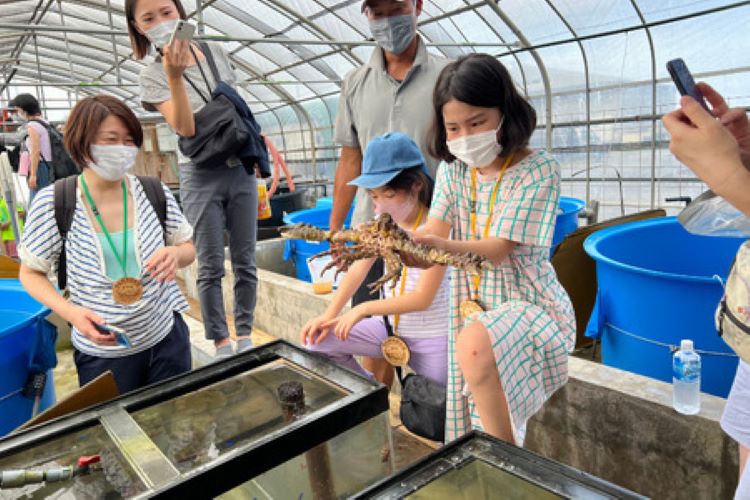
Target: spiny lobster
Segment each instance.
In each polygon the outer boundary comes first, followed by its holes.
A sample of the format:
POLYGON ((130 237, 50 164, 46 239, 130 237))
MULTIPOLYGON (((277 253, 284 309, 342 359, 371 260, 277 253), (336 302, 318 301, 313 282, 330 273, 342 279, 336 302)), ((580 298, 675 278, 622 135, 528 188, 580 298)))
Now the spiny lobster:
POLYGON ((332 261, 324 268, 323 272, 335 266, 338 267, 337 274, 346 270, 357 260, 376 257, 383 257, 387 271, 380 279, 368 285, 372 293, 379 291, 385 283, 391 282, 391 286, 395 287, 403 268, 402 256, 409 256, 423 262, 460 268, 473 275, 479 274, 482 268, 489 264, 485 258, 475 254, 467 253, 457 254, 414 242, 408 233, 396 224, 388 214, 382 214, 375 219, 352 229, 340 230, 325 230, 303 223, 279 229, 285 239, 298 239, 310 241, 328 241, 336 247, 311 257, 314 259, 329 255, 333 256, 332 261), (347 242, 353 244, 344 246, 347 242))

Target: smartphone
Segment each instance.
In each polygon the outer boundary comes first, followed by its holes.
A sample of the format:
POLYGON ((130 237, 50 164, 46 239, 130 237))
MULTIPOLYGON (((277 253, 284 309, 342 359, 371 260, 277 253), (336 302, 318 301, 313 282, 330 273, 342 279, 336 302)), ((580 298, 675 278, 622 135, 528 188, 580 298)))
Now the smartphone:
POLYGON ((693 78, 684 61, 680 58, 669 61, 667 64, 668 71, 677 88, 681 95, 688 95, 692 97, 705 109, 709 111, 708 106, 701 92, 697 87, 693 78))
POLYGON ((94 325, 98 331, 105 335, 114 335, 116 341, 118 345, 129 348, 133 346, 132 345, 127 335, 123 329, 110 325, 106 324, 102 325, 94 325))
POLYGON ((195 26, 184 20, 179 20, 176 25, 174 30, 171 35, 169 40, 168 45, 172 45, 175 40, 183 40, 188 41, 192 40, 195 30, 195 26))

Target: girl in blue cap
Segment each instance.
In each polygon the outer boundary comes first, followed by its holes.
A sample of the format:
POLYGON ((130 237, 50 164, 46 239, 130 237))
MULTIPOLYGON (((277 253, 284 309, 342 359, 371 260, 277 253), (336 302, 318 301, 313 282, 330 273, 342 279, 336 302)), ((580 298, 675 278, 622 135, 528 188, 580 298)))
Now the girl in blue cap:
MULTIPOLYGON (((448 309, 449 289, 445 268, 436 266, 426 270, 405 267, 395 287, 384 286, 384 298, 362 303, 341 315, 342 310, 362 283, 376 259, 359 260, 349 268, 326 312, 322 315, 309 321, 302 329, 300 340, 309 350, 318 352, 345 366, 368 376, 373 376, 355 361, 354 356, 383 357, 381 346, 388 336, 383 316, 387 316, 395 334, 405 342, 409 350, 409 366, 416 372, 442 385, 447 383, 447 334, 449 322, 448 309)), ((424 159, 417 145, 407 136, 401 133, 389 133, 372 140, 366 149, 363 160, 362 174, 349 183, 365 188, 372 200, 377 214, 388 213, 404 230, 412 232, 426 222, 432 194, 432 182, 426 169, 424 159)))

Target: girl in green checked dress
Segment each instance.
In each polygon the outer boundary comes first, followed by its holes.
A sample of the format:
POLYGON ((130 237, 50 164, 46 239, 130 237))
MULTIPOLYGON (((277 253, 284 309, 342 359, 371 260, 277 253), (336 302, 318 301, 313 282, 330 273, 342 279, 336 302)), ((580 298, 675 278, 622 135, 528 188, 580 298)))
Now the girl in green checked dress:
POLYGON ((490 55, 474 54, 458 60, 442 70, 433 96, 437 120, 432 147, 436 156, 444 160, 439 168, 429 220, 414 240, 455 252, 474 252, 487 258, 493 265, 476 278, 453 269, 451 288, 448 385, 447 389, 446 442, 454 439, 474 428, 522 446, 527 422, 567 379, 568 356, 574 345, 575 321, 572 306, 548 259, 559 199, 560 175, 558 163, 547 153, 530 149, 527 144, 536 124, 536 112, 517 92, 506 68, 490 55))

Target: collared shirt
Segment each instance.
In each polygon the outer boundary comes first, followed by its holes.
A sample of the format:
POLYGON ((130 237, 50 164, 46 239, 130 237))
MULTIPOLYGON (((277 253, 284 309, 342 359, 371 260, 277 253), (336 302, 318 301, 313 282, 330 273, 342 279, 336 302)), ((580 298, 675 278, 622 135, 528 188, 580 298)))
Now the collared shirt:
MULTIPOLYGON (((376 48, 367 64, 350 72, 343 82, 336 123, 334 141, 342 146, 359 147, 363 154, 371 138, 392 131, 398 131, 406 134, 418 144, 427 161, 428 170, 434 178, 439 160, 427 155, 428 133, 434 118, 432 98, 435 85, 441 71, 450 61, 444 58, 430 54, 420 37, 414 64, 402 82, 396 80, 388 74, 382 49, 376 48)), ((352 224, 358 224, 371 219, 374 215, 372 204, 364 189, 358 188, 352 224)))
MULTIPOLYGON (((94 229, 96 223, 89 215, 80 191, 77 190, 76 207, 65 245, 68 288, 71 303, 92 310, 101 316, 107 323, 125 330, 132 344, 130 348, 119 346, 102 346, 94 343, 74 328, 71 339, 74 347, 85 354, 107 358, 122 357, 146 350, 165 338, 172 328, 174 319, 173 311, 184 312, 189 308, 175 281, 160 283, 150 276, 143 265, 165 244, 161 224, 140 182, 133 176, 128 176, 130 192, 134 201, 135 215, 132 228, 137 238, 135 242, 135 255, 140 273, 138 277, 144 288, 143 298, 133 305, 121 305, 115 302, 112 295, 113 282, 107 275, 103 250, 94 229)), ((62 249, 62 240, 55 220, 54 187, 49 185, 38 193, 31 204, 20 251, 22 263, 32 269, 45 273, 57 268, 62 249)), ((166 186, 162 186, 167 200, 166 236, 168 245, 179 245, 192 239, 193 230, 181 212, 173 196, 166 186)))

